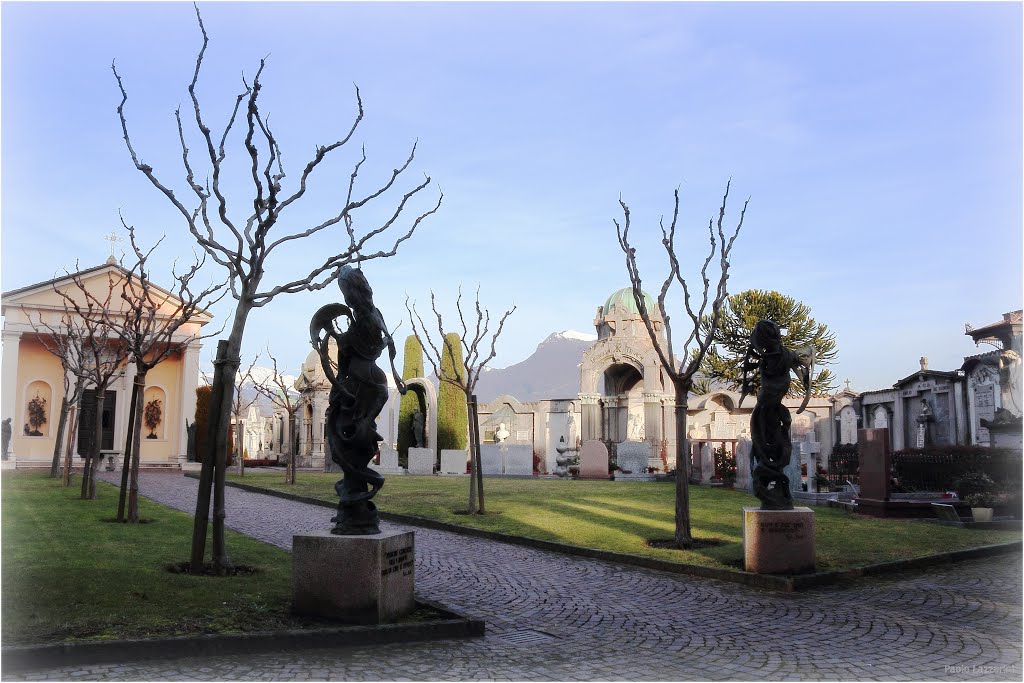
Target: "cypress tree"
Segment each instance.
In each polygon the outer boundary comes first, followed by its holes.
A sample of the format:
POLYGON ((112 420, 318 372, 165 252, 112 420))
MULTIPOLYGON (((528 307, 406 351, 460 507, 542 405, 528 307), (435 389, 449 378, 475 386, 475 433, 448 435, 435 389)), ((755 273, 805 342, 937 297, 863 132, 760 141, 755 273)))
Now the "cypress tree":
MULTIPOLYGON (((440 449, 456 449, 463 450, 467 449, 468 429, 468 419, 467 398, 464 392, 458 387, 443 381, 439 385, 438 408, 438 440, 440 449)), ((461 339, 457 333, 448 333, 444 339, 444 345, 441 350, 441 375, 452 378, 457 377, 464 379, 463 351, 461 339)))
MULTIPOLYGON (((420 409, 418 397, 415 392, 410 391, 401 397, 399 413, 397 448, 400 467, 407 467, 408 449, 413 442, 412 423, 412 415, 415 410, 420 409)), ((405 341, 402 379, 406 380, 416 377, 424 377, 424 367, 423 350, 418 338, 414 335, 409 335, 405 341)))

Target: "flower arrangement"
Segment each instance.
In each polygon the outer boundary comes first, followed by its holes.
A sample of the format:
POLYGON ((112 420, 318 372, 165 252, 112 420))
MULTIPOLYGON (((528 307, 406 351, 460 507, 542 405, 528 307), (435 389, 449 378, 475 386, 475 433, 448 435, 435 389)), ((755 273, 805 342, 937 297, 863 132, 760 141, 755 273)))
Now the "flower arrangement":
POLYGON ((43 436, 39 428, 48 421, 47 420, 45 408, 47 401, 38 395, 28 402, 28 420, 32 430, 26 433, 31 436, 43 436))
POLYGON ((145 438, 154 439, 158 438, 155 432, 156 427, 159 425, 162 419, 162 407, 160 399, 153 399, 146 404, 144 410, 144 423, 151 433, 145 438))

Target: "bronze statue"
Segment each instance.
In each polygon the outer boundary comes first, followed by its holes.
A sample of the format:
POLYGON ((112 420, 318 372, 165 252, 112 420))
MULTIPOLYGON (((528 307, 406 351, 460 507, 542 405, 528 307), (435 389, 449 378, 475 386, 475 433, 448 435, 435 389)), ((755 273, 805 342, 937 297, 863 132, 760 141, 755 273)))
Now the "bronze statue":
POLYGON ((790 390, 790 371, 794 372, 804 388, 804 398, 796 414, 804 410, 809 399, 813 369, 814 351, 811 346, 793 351, 782 346, 779 326, 771 320, 760 320, 754 328, 743 364, 743 383, 739 406, 752 388, 747 372, 757 369, 760 379, 757 402, 751 416, 751 455, 756 464, 752 472, 753 492, 761 501, 763 510, 793 510, 789 479, 783 469, 790 463, 792 451, 790 432, 791 419, 788 410, 781 402, 790 390))
POLYGON ((415 409, 411 417, 413 438, 411 446, 419 448, 426 447, 424 435, 424 414, 419 409, 415 409))
POLYGON ((188 462, 195 462, 196 458, 196 434, 197 422, 190 422, 186 419, 185 421, 187 438, 186 443, 186 457, 188 462))
POLYGON ((344 477, 334 485, 340 499, 332 533, 343 535, 380 534, 377 509, 372 499, 384 484, 384 478, 368 466, 378 452, 378 444, 383 438, 376 430, 375 420, 388 400, 387 376, 375 363, 386 347, 389 351, 393 373, 400 392, 404 395, 406 388, 394 368, 395 347, 381 313, 373 304, 372 289, 361 271, 344 265, 337 281, 346 304, 326 304, 313 316, 310 326, 311 343, 320 356, 322 366, 331 387, 325 421, 327 449, 331 459, 341 468, 344 477), (329 356, 328 349, 331 338, 336 342, 338 353, 336 366, 329 356), (340 332, 334 321, 343 316, 348 318, 348 328, 340 332))
POLYGON ((0 459, 4 460, 8 460, 9 456, 9 449, 12 436, 12 418, 7 418, 2 421, 2 425, 0 425, 0 432, 2 432, 2 454, 0 454, 0 459))

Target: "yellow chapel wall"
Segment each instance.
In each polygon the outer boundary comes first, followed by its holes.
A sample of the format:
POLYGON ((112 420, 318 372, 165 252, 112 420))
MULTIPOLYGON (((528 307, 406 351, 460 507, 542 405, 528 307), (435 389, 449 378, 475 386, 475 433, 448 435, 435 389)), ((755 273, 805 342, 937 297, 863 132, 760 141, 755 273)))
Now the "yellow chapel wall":
POLYGON ((26 335, 22 337, 18 349, 18 376, 16 386, 15 415, 12 421, 12 438, 11 451, 15 456, 30 459, 48 459, 52 457, 60 415, 60 407, 63 396, 63 371, 59 360, 47 351, 40 342, 26 335), (46 423, 40 430, 44 436, 25 436, 25 426, 29 423, 28 404, 36 394, 35 388, 42 386, 36 382, 44 383, 50 387, 49 395, 46 400, 45 411, 46 423))
MULTIPOLYGON (((150 439, 146 437, 151 433, 144 422, 142 422, 140 459, 144 461, 156 461, 163 462, 184 452, 179 443, 183 420, 181 413, 181 378, 183 362, 183 355, 179 352, 164 360, 148 372, 146 380, 146 393, 144 399, 153 397, 155 388, 163 391, 163 402, 162 419, 156 431, 158 439, 150 439)), ((195 416, 186 416, 191 422, 195 416)), ((144 411, 146 401, 142 404, 144 411)))

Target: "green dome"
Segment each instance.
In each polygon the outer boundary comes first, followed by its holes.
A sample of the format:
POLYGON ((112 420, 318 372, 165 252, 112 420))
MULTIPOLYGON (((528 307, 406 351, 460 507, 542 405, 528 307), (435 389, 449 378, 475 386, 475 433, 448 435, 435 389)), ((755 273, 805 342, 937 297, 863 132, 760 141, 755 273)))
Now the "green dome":
MULTIPOLYGON (((623 288, 610 295, 604 306, 604 315, 608 315, 611 311, 613 306, 633 314, 639 314, 632 288, 623 288)), ((652 315, 657 315, 658 311, 657 304, 647 292, 642 292, 647 310, 652 315)))

